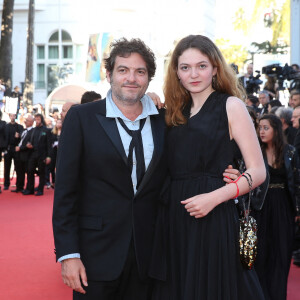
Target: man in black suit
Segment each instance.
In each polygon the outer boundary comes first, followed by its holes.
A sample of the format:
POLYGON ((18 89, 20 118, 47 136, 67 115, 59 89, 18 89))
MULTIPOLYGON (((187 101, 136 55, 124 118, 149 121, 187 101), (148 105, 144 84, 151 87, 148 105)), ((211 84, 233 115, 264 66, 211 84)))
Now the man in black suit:
POLYGON ((16 154, 16 158, 18 162, 18 173, 16 183, 16 189, 11 191, 14 192, 22 192, 24 187, 25 179, 25 175, 28 171, 28 163, 30 155, 32 151, 30 142, 31 138, 34 120, 33 116, 31 114, 27 114, 25 117, 24 121, 26 128, 23 132, 22 131, 21 138, 19 144, 15 148, 16 154))
POLYGON ((151 50, 139 39, 128 40, 122 39, 113 44, 111 54, 106 60, 107 78, 111 85, 111 89, 104 100, 73 107, 69 110, 64 122, 58 150, 57 169, 53 214, 53 226, 57 260, 62 263, 63 281, 74 290, 73 299, 118 299, 143 300, 149 299, 151 292, 151 285, 148 274, 151 257, 155 221, 159 199, 159 192, 166 175, 165 159, 163 157, 164 125, 163 112, 159 112, 145 92, 155 72, 155 58, 151 50))
POLYGON ((16 114, 9 114, 10 121, 11 122, 6 124, 5 131, 6 151, 3 153, 5 153, 4 158, 4 190, 8 190, 8 189, 10 185, 10 174, 12 161, 13 159, 17 175, 18 177, 18 162, 16 158, 16 155, 15 148, 18 144, 20 140, 20 136, 23 130, 23 126, 19 125, 21 124, 16 123, 16 114))
MULTIPOLYGON (((252 76, 253 78, 253 64, 251 63, 250 62, 247 66, 247 74, 246 72, 244 76, 239 77, 239 79, 244 88, 247 89, 247 83, 252 76)), ((251 94, 253 92, 251 91, 247 91, 247 93, 251 94)))
POLYGON ((261 107, 259 114, 260 115, 268 114, 268 106, 270 102, 270 97, 268 92, 264 90, 259 92, 259 96, 258 97, 261 107))
POLYGON ((38 168, 39 184, 35 195, 40 197, 43 193, 45 182, 45 166, 51 162, 51 134, 49 130, 45 125, 44 118, 42 114, 35 114, 35 128, 32 129, 31 137, 27 144, 27 148, 32 149, 32 151, 29 157, 28 166, 27 183, 26 190, 23 191, 23 195, 27 195, 34 194, 34 176, 36 168, 38 168))
MULTIPOLYGON (((6 143, 5 134, 6 122, 1 120, 2 118, 2 112, 0 109, 0 163, 2 160, 2 151, 3 153, 6 149, 6 143)), ((2 192, 1 189, 1 185, 0 188, 0 193, 2 192)))

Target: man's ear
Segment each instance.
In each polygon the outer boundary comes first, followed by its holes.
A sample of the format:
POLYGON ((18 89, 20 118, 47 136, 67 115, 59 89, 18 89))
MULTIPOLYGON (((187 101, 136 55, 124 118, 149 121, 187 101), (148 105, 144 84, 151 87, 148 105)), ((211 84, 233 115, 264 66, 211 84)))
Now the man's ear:
POLYGON ((106 77, 108 82, 110 83, 111 81, 111 76, 110 78, 111 74, 109 71, 106 71, 106 77))

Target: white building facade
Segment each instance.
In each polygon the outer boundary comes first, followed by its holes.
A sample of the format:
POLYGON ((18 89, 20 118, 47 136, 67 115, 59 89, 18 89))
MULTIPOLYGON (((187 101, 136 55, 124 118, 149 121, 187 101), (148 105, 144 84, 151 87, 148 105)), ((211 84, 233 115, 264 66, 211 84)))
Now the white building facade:
POLYGON ((291 0, 291 51, 291 64, 296 63, 300 66, 300 0, 291 0))
MULTIPOLYGON (((34 80, 35 84, 34 99, 34 104, 39 103, 44 104, 51 91, 58 85, 66 83, 84 85, 87 89, 99 91, 104 97, 108 88, 108 84, 98 83, 88 83, 85 76, 90 35, 98 33, 109 33, 114 39, 124 36, 128 38, 135 37, 141 38, 156 53, 157 63, 157 70, 156 75, 150 87, 154 91, 161 90, 164 74, 164 67, 167 56, 172 48, 175 41, 189 34, 203 34, 213 39, 215 34, 215 0, 154 0, 150 1, 134 0, 123 1, 119 0, 102 1, 96 0, 35 0, 34 58, 34 80)), ((15 0, 13 26, 13 65, 12 86, 21 85, 25 80, 26 42, 29 0, 15 0)), ((3 1, 0 0, 0 11, 2 14, 3 1)))

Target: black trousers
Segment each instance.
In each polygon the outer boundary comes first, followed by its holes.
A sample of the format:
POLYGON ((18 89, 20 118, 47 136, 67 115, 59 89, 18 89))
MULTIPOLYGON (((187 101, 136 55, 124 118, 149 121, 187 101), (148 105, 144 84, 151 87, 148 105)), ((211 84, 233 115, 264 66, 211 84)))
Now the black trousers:
POLYGON ((86 294, 83 294, 73 291, 73 300, 150 300, 152 292, 152 281, 150 278, 145 281, 141 280, 139 275, 138 270, 134 248, 133 242, 131 242, 130 247, 123 271, 118 279, 111 281, 88 281, 88 287, 82 287, 86 290, 86 294))
POLYGON ((45 183, 45 168, 46 164, 45 163, 45 159, 39 157, 37 153, 33 153, 30 157, 28 163, 27 183, 26 189, 30 191, 30 192, 34 192, 34 176, 36 168, 38 168, 39 180, 38 190, 39 192, 43 192, 45 183))
POLYGON ((10 185, 10 173, 12 161, 13 159, 16 171, 17 177, 18 175, 18 161, 16 158, 16 153, 17 152, 8 150, 8 151, 4 156, 4 185, 5 187, 9 187, 10 185))
POLYGON ((22 190, 24 189, 25 179, 25 175, 28 171, 28 161, 21 161, 18 157, 17 171, 16 169, 17 175, 16 186, 18 190, 22 190))

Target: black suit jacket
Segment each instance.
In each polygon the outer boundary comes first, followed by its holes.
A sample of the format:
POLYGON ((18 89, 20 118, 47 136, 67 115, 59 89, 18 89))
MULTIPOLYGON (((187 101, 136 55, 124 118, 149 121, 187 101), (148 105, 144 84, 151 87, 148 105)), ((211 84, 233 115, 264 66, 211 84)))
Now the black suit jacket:
POLYGON ((57 259, 65 255, 73 253, 79 253, 87 271, 87 276, 89 280, 103 281, 114 280, 121 274, 127 255, 130 243, 133 238, 139 271, 142 278, 146 278, 150 264, 155 223, 159 199, 160 188, 166 176, 166 161, 164 157, 164 132, 165 124, 163 114, 151 116, 151 125, 154 143, 154 149, 153 156, 145 175, 136 194, 134 194, 130 172, 126 163, 127 159, 119 133, 115 119, 106 117, 106 99, 71 108, 68 113, 64 122, 58 148, 57 167, 57 176, 55 190, 53 214, 53 228, 57 259))
POLYGON ((27 143, 31 141, 32 138, 33 128, 27 132, 25 137, 22 142, 20 146, 20 151, 18 152, 19 158, 21 161, 25 162, 29 160, 29 157, 33 150, 26 147, 27 143))
POLYGON ((12 123, 7 123, 5 129, 5 137, 6 149, 11 152, 15 152, 15 146, 17 146, 20 140, 20 137, 16 138, 15 135, 17 132, 21 136, 22 133, 24 129, 23 126, 17 123, 11 124, 12 123))
POLYGON ((0 121, 0 151, 4 150, 7 147, 6 142, 6 122, 1 120, 0 121))
POLYGON ((30 141, 33 146, 33 150, 32 155, 34 155, 40 159, 44 160, 47 157, 51 157, 52 148, 51 141, 51 132, 47 127, 43 126, 39 127, 36 127, 32 129, 32 131, 30 141))

